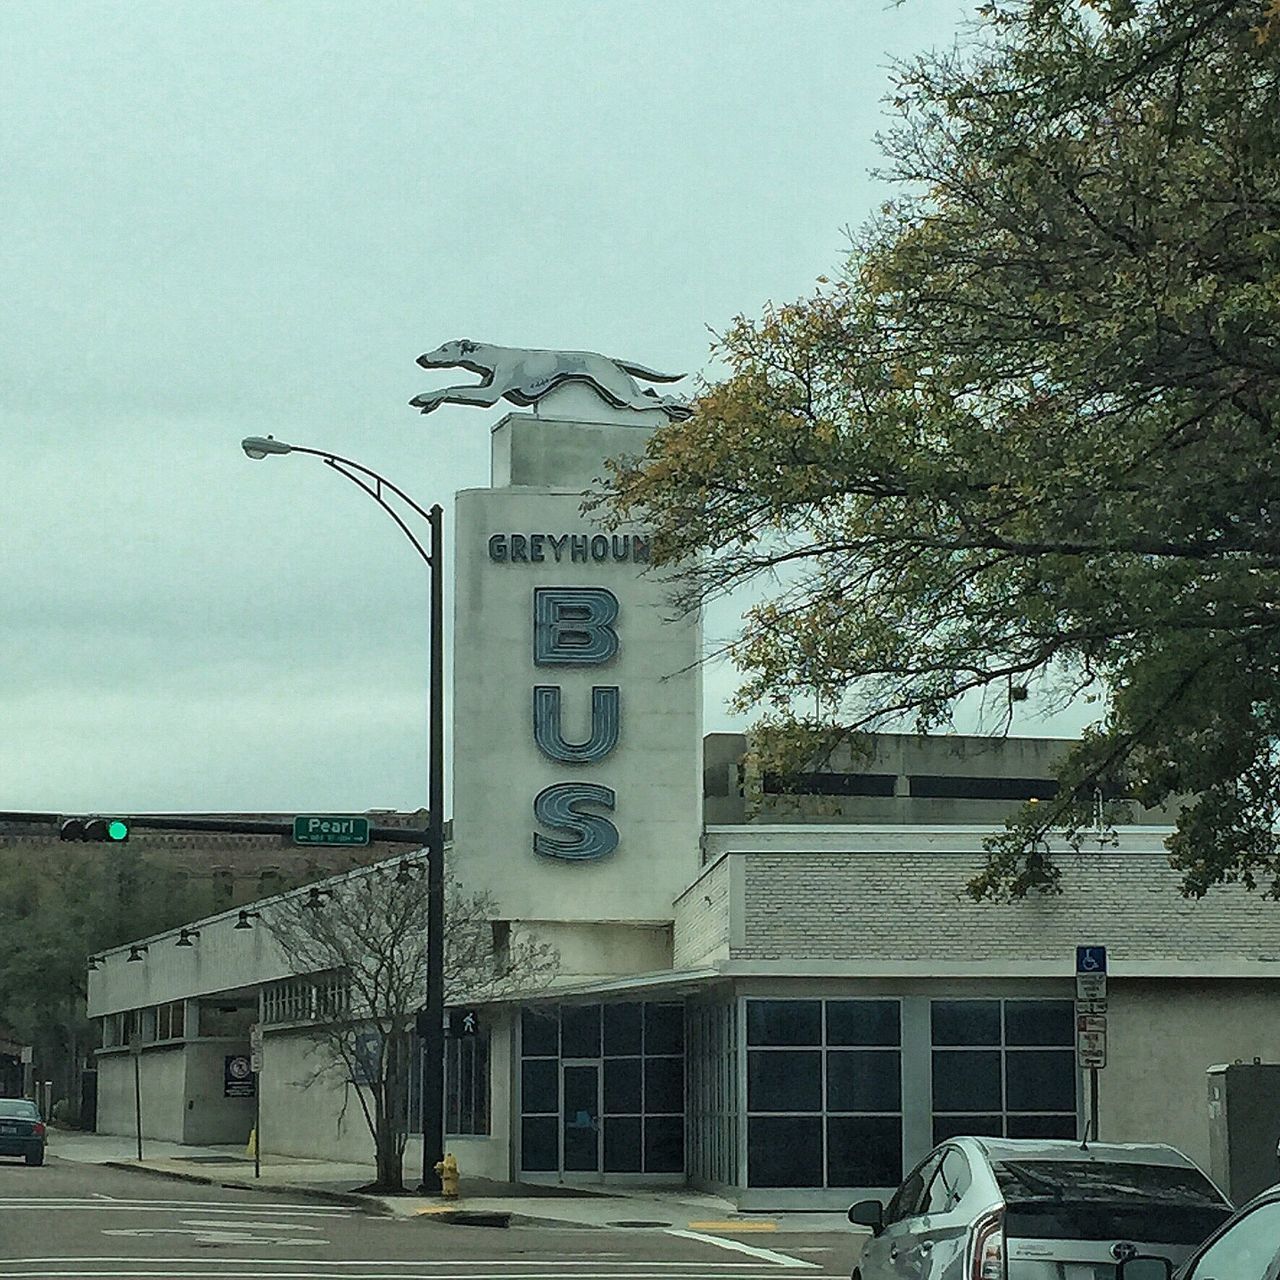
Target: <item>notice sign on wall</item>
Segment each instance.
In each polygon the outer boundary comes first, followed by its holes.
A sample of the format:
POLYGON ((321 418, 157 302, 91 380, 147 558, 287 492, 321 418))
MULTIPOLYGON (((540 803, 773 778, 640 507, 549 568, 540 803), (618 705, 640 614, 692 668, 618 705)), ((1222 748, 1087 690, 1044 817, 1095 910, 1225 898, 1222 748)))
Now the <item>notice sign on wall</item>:
POLYGON ((226 1055, 224 1059, 224 1097, 255 1097, 255 1079, 248 1055, 226 1055))

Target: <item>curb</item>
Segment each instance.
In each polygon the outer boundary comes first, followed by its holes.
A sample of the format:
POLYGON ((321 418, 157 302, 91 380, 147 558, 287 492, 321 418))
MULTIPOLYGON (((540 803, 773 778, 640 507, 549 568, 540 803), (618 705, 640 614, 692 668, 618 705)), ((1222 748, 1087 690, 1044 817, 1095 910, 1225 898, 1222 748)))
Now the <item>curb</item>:
POLYGON ((283 1192, 355 1208, 373 1216, 393 1216, 392 1211, 375 1197, 335 1191, 298 1184, 273 1182, 268 1183, 240 1181, 154 1167, 127 1161, 102 1161, 97 1163, 104 1167, 140 1173, 155 1177, 184 1182, 257 1192, 283 1192))

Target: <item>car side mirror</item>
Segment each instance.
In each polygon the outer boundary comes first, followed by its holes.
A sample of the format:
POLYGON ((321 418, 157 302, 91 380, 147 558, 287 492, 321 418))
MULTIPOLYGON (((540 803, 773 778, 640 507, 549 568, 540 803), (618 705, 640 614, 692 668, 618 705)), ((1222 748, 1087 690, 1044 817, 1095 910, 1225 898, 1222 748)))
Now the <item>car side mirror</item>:
MULTIPOLYGON (((852 1224, 865 1226, 870 1228, 874 1236, 878 1236, 883 1230, 884 1225, 883 1220, 884 1208, 881 1202, 877 1200, 866 1200, 854 1204, 848 1211, 848 1219, 852 1224)), ((1141 1280, 1141 1276, 1136 1279, 1141 1280)))
POLYGON ((1117 1271, 1117 1280, 1171 1280, 1173 1272, 1173 1265, 1169 1258, 1139 1255, 1120 1262, 1117 1271))

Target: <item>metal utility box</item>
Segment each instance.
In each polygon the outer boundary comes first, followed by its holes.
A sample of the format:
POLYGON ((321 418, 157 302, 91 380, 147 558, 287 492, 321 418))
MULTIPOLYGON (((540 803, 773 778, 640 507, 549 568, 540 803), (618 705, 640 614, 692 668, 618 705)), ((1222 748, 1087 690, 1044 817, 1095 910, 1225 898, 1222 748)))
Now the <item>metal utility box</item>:
POLYGON ((1280 1064, 1255 1062, 1216 1065, 1208 1069, 1208 1106, 1210 1133, 1210 1174, 1237 1206, 1263 1190, 1280 1182, 1280 1162, 1276 1149, 1280 1139, 1280 1064))

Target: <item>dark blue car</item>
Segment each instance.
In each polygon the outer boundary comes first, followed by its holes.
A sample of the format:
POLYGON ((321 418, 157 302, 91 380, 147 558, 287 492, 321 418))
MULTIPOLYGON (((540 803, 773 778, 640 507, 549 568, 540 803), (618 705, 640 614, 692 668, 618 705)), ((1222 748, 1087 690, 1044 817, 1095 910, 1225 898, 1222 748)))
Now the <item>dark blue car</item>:
POLYGON ((25 1157, 27 1165, 39 1166, 44 1163, 46 1140, 46 1127, 34 1102, 21 1099, 0 1099, 0 1155, 25 1157))

